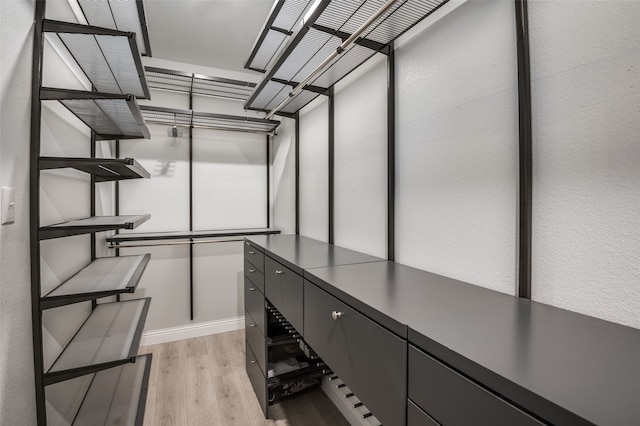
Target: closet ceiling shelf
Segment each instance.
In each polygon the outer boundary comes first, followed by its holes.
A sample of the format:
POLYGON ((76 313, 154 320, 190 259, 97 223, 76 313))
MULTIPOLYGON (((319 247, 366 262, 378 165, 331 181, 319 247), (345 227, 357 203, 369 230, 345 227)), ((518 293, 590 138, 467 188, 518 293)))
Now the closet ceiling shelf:
POLYGON ((147 123, 181 127, 189 127, 214 130, 219 130, 265 134, 274 134, 280 122, 278 121, 252 117, 200 112, 152 106, 142 105, 140 107, 142 115, 147 123))
POLYGON ((141 139, 150 139, 150 134, 134 95, 125 95, 42 87, 40 91, 40 100, 57 100, 96 133, 96 140, 141 139))
POLYGON ((183 239, 215 238, 218 237, 233 237, 259 235, 265 235, 280 234, 281 230, 270 228, 249 228, 247 229, 231 229, 215 230, 166 232, 148 233, 127 233, 114 235, 106 239, 107 242, 114 243, 145 241, 176 240, 183 239))
POLYGON ((152 358, 151 354, 138 356, 135 363, 126 364, 97 372, 93 378, 72 425, 73 426, 125 424, 135 426, 142 426, 152 358))
POLYGON ((277 0, 273 5, 268 17, 254 44, 244 67, 248 69, 260 72, 265 72, 271 62, 277 55, 280 49, 284 46, 291 36, 296 25, 300 22, 311 7, 314 2, 313 0, 303 0, 293 1, 277 0))
POLYGON ((150 173, 141 166, 138 162, 131 158, 115 159, 91 158, 53 157, 39 157, 39 170, 46 170, 64 168, 73 168, 90 174, 94 176, 96 182, 101 182, 132 179, 143 178, 150 178, 150 173))
POLYGON ((183 93, 246 101, 256 85, 255 83, 190 73, 153 67, 144 67, 149 87, 156 89, 165 90, 183 93))
POLYGON ((40 304, 41 309, 47 309, 124 293, 133 293, 150 259, 150 254, 141 255, 98 258, 42 298, 40 304))
POLYGON ((245 104, 245 109, 270 112, 280 105, 281 115, 292 115, 320 95, 316 91, 304 90, 292 94, 292 82, 304 82, 317 88, 328 89, 377 53, 388 53, 388 48, 393 41, 444 4, 449 0, 399 0, 369 25, 353 43, 314 74, 314 71, 336 51, 341 51, 340 45, 359 29, 371 17, 388 2, 384 0, 350 0, 340 1, 320 0, 305 12, 305 20, 299 20, 293 32, 284 46, 280 47, 277 59, 272 59, 264 77, 245 104))
POLYGON ((48 385, 135 361, 151 298, 144 298, 117 302, 98 304, 78 331, 43 377, 44 384, 48 385))
POLYGON ((145 222, 151 217, 148 213, 144 215, 112 216, 97 216, 64 222, 39 228, 38 237, 41 240, 78 235, 89 233, 108 231, 122 229, 133 229, 145 222))
POLYGON ((76 0, 86 21, 90 25, 128 32, 135 33, 135 37, 138 48, 142 55, 152 57, 145 14, 143 0, 76 0))
POLYGON ((132 95, 142 99, 150 99, 149 91, 134 34, 110 29, 56 21, 45 20, 43 24, 43 31, 50 34, 55 34, 82 70, 93 86, 100 92, 113 94, 132 95))

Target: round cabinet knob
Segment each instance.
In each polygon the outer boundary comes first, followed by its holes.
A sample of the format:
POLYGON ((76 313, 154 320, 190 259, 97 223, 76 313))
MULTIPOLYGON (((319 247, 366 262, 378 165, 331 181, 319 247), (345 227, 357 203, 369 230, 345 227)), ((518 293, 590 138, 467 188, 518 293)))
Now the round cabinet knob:
POLYGON ((256 271, 253 269, 249 269, 249 273, 253 273, 256 271))
POLYGON ((248 254, 251 255, 255 254, 255 252, 253 251, 249 251, 248 254))
POLYGON ((284 273, 284 271, 280 270, 275 270, 275 274, 278 275, 283 275, 284 273))
POLYGON ((343 313, 338 311, 332 311, 331 316, 334 321, 335 321, 342 317, 343 313))
POLYGON ((250 287, 249 290, 251 291, 255 291, 255 288, 254 287, 250 287))

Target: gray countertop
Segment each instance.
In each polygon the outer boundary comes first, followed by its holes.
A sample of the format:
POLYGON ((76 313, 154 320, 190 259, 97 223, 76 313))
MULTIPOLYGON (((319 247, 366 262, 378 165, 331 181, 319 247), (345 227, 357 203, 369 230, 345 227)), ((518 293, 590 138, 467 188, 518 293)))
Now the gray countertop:
POLYGON ((521 407, 555 424, 640 425, 640 330, 523 299, 316 241, 293 236, 248 237, 259 245, 259 239, 270 241, 263 247, 268 254, 292 269, 304 274, 305 278, 416 346, 521 407))

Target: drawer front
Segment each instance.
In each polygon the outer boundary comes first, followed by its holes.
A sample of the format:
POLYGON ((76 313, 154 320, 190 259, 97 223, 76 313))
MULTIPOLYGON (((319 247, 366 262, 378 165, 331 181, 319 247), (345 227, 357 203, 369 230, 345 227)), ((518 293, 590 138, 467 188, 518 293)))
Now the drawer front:
POLYGON ((539 426, 543 424, 522 411, 476 384, 413 346, 409 348, 409 397, 421 408, 443 426, 456 425, 483 424, 530 426, 539 426))
POLYGON ((265 296, 285 317, 297 331, 302 332, 303 326, 303 278, 299 275, 270 258, 268 256, 265 260, 265 296))
POLYGON ((247 343, 246 350, 246 371, 260 405, 266 418, 267 416, 268 405, 267 394, 267 384, 266 379, 262 372, 252 351, 247 343))
POLYGON ((262 371, 266 372, 266 341, 263 333, 259 330, 255 321, 249 312, 245 311, 245 329, 246 343, 250 346, 254 356, 262 371))
POLYGON ((255 286, 257 288, 264 294, 264 277, 263 273, 259 270, 247 260, 245 258, 244 267, 244 274, 246 278, 247 276, 255 286))
POLYGON ((264 254, 256 248, 251 245, 252 244, 245 240, 244 249, 244 256, 246 260, 247 260, 259 270, 259 271, 264 272, 264 254))
POLYGON ((265 334, 266 313, 265 306, 264 296, 250 280, 245 276, 244 281, 245 281, 244 289, 245 309, 250 313, 261 333, 265 334))
POLYGON ((410 426, 440 426, 440 425, 411 401, 409 399, 407 410, 407 425, 410 426))
POLYGON ((305 340, 368 408, 383 425, 405 425, 407 397, 406 391, 407 353, 407 342, 396 336, 308 281, 304 281, 304 336, 305 340), (334 311, 342 315, 334 320, 331 315, 334 311))

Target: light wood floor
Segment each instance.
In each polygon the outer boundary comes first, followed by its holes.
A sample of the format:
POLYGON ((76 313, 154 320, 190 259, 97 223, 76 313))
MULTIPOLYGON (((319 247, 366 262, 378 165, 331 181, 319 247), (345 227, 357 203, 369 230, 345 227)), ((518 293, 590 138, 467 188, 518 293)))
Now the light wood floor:
POLYGON ((344 418, 320 389, 309 390, 271 407, 270 412, 271 420, 265 420, 245 370, 245 349, 244 330, 140 348, 140 354, 149 353, 153 354, 144 426, 227 426, 232 425, 245 426, 260 425, 349 426, 344 418))

